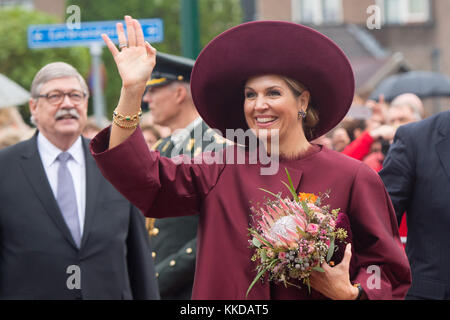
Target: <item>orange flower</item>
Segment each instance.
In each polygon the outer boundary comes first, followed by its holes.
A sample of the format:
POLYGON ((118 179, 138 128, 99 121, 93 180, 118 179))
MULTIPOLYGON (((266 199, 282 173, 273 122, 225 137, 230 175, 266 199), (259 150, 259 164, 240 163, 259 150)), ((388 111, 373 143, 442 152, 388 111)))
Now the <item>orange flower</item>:
POLYGON ((311 193, 299 193, 299 200, 302 201, 306 201, 311 203, 315 203, 318 197, 315 195, 311 193))

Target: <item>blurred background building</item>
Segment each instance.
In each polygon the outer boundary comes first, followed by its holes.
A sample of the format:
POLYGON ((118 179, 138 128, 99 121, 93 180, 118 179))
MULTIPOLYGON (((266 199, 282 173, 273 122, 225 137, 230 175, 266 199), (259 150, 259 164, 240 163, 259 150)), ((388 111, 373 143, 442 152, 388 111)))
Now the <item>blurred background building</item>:
POLYGON ((64 19, 66 7, 66 0, 0 0, 0 7, 20 6, 27 9, 41 11, 46 13, 51 14, 59 18, 62 22, 64 19))
MULTIPOLYGON (((448 30, 450 30, 450 20, 447 16, 450 12, 450 1, 446 0, 276 0, 246 0, 242 2, 251 2, 254 12, 246 15, 257 20, 278 20, 291 21, 308 25, 329 36, 343 49, 350 59, 355 71, 357 90, 357 94, 363 99, 367 98, 381 80, 392 74, 413 70, 424 70, 440 72, 450 76, 450 41, 448 41, 448 30), (379 8, 381 21, 380 28, 369 28, 368 23, 375 12, 367 10, 372 6, 379 8)), ((448 99, 439 99, 440 106, 436 106, 436 102, 425 101, 428 114, 448 108, 448 99)))

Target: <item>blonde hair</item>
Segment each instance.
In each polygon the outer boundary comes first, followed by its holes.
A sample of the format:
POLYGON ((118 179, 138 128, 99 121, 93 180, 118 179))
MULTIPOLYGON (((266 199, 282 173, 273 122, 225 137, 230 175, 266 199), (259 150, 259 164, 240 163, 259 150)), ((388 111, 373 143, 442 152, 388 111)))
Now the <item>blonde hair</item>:
MULTIPOLYGON (((308 140, 314 138, 314 129, 319 121, 319 115, 318 111, 314 107, 312 103, 312 98, 310 98, 306 112, 306 116, 303 120, 303 128, 305 135, 308 140)), ((302 84, 296 80, 292 79, 288 77, 282 76, 282 78, 286 83, 296 97, 299 97, 307 88, 302 84)))

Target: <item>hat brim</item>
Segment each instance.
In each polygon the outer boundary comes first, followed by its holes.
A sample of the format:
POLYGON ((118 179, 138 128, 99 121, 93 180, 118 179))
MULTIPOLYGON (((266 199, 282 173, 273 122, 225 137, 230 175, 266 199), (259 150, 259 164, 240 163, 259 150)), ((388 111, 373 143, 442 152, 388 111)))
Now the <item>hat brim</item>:
POLYGON ((257 21, 239 25, 226 31, 215 38, 203 49, 196 61, 191 76, 191 88, 193 100, 200 115, 211 128, 215 128, 225 134, 227 129, 248 129, 243 110, 244 100, 244 85, 249 78, 259 75, 274 74, 285 76, 299 81, 310 91, 313 104, 319 115, 319 120, 309 140, 319 137, 332 129, 344 118, 352 103, 355 85, 352 67, 342 50, 331 39, 308 27, 288 22, 276 21, 257 21))

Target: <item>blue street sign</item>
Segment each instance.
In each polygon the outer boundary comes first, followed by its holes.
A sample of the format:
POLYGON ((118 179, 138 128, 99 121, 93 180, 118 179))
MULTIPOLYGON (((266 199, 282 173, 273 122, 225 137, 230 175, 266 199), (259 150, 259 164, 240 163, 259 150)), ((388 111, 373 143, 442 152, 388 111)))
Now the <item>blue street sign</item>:
MULTIPOLYGON (((30 25, 28 28, 28 48, 47 48, 58 47, 81 46, 88 46, 94 43, 99 43, 104 44, 101 34, 105 32, 113 42, 118 43, 116 28, 116 23, 124 21, 99 21, 97 22, 82 22, 80 29, 71 29, 65 24, 37 25, 30 25)), ((163 42, 163 24, 162 19, 154 18, 156 19, 140 19, 139 21, 143 30, 145 39, 151 43, 163 42)), ((125 30, 127 25, 124 24, 125 30)))

